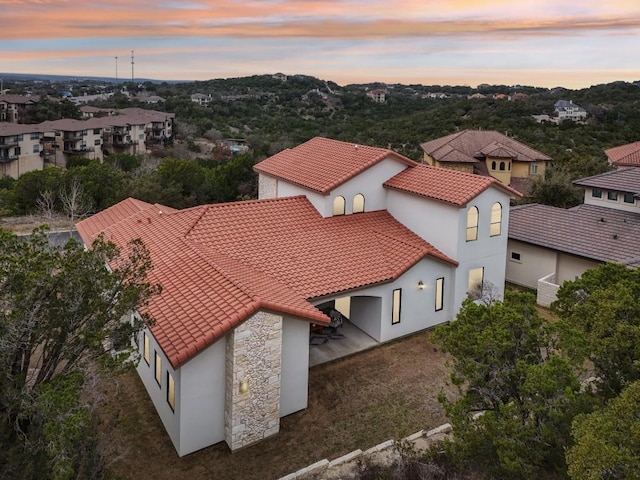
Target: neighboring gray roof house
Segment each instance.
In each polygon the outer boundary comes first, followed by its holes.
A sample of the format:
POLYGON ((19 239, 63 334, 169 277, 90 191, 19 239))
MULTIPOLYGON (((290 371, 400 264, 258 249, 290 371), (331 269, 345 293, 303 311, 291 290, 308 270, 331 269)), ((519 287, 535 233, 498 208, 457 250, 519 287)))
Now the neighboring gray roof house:
POLYGON ((559 120, 570 120, 577 121, 582 120, 586 118, 587 114, 586 110, 578 105, 574 104, 572 100, 558 100, 554 105, 554 111, 557 115, 559 120))
POLYGON ((508 258, 506 280, 538 290, 538 303, 547 306, 554 300, 558 288, 565 281, 574 279, 582 275, 586 270, 604 262, 620 263, 632 267, 640 267, 640 168, 628 167, 577 180, 573 183, 585 189, 584 204, 568 209, 536 204, 524 205, 512 208, 510 212, 508 258))

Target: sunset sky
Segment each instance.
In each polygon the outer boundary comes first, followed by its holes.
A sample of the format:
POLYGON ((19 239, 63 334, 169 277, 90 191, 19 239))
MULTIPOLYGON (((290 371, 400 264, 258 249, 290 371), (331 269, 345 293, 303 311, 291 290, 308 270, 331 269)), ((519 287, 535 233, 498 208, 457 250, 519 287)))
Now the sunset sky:
POLYGON ((200 80, 279 72, 308 74, 340 84, 373 82, 466 85, 475 86, 481 83, 578 88, 619 80, 640 81, 640 0, 229 0, 160 0, 149 2, 126 0, 0 0, 0 72, 106 76, 123 78, 131 78, 131 50, 135 51, 135 77, 162 80, 200 80))

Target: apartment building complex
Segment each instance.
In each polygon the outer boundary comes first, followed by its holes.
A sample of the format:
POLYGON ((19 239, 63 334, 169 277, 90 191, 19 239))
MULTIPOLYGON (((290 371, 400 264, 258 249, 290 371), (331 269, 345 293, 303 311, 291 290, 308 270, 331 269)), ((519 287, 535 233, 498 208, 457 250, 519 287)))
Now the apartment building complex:
POLYGON ((96 160, 102 161, 105 155, 126 153, 131 154, 149 153, 154 146, 163 144, 172 139, 174 114, 136 108, 128 108, 114 111, 112 115, 91 118, 84 120, 65 119, 34 124, 0 123, 0 175, 7 175, 16 178, 28 171, 42 169, 46 164, 64 167, 71 156, 81 156, 96 160))

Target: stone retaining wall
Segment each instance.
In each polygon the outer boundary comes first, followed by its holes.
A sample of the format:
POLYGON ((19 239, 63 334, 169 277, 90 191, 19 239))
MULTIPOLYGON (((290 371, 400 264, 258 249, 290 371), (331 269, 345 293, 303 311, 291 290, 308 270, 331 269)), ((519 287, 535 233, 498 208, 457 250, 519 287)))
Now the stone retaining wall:
POLYGON ((559 287, 560 286, 555 284, 555 273, 552 273, 538 280, 537 297, 536 301, 538 305, 545 307, 549 307, 552 302, 556 300, 559 287))
MULTIPOLYGON (((358 449, 331 461, 324 459, 283 477, 278 480, 292 480, 296 479, 315 480, 333 480, 353 478, 356 472, 357 463, 358 459, 366 459, 380 465, 387 465, 398 459, 399 455, 395 447, 395 440, 390 439, 365 451, 358 449)), ((452 426, 447 423, 429 431, 421 430, 409 436, 403 440, 412 442, 417 451, 426 450, 431 443, 442 440, 451 434, 452 426)))

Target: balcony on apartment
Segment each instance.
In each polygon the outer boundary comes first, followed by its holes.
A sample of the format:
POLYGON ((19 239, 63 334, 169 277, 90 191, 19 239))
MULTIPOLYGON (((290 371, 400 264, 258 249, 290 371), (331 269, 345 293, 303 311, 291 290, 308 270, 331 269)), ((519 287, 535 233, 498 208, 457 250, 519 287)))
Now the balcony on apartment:
POLYGON ((64 133, 63 138, 65 142, 70 142, 75 141, 82 140, 83 137, 86 136, 86 132, 82 131, 72 132, 67 132, 69 131, 65 132, 64 133))
POLYGON ((94 147, 89 147, 81 141, 65 141, 63 147, 63 152, 72 154, 75 153, 82 153, 94 151, 94 147))
POLYGON ((0 151, 0 163, 8 163, 13 161, 18 160, 19 156, 14 154, 13 155, 8 153, 9 152, 4 152, 0 151))
POLYGON ((5 137, 0 137, 0 147, 15 147, 19 145, 19 143, 18 136, 7 136, 5 137))
POLYGON ((124 147, 132 145, 137 145, 139 141, 135 140, 132 140, 130 136, 120 135, 115 135, 114 133, 112 141, 113 146, 120 147, 124 147))

